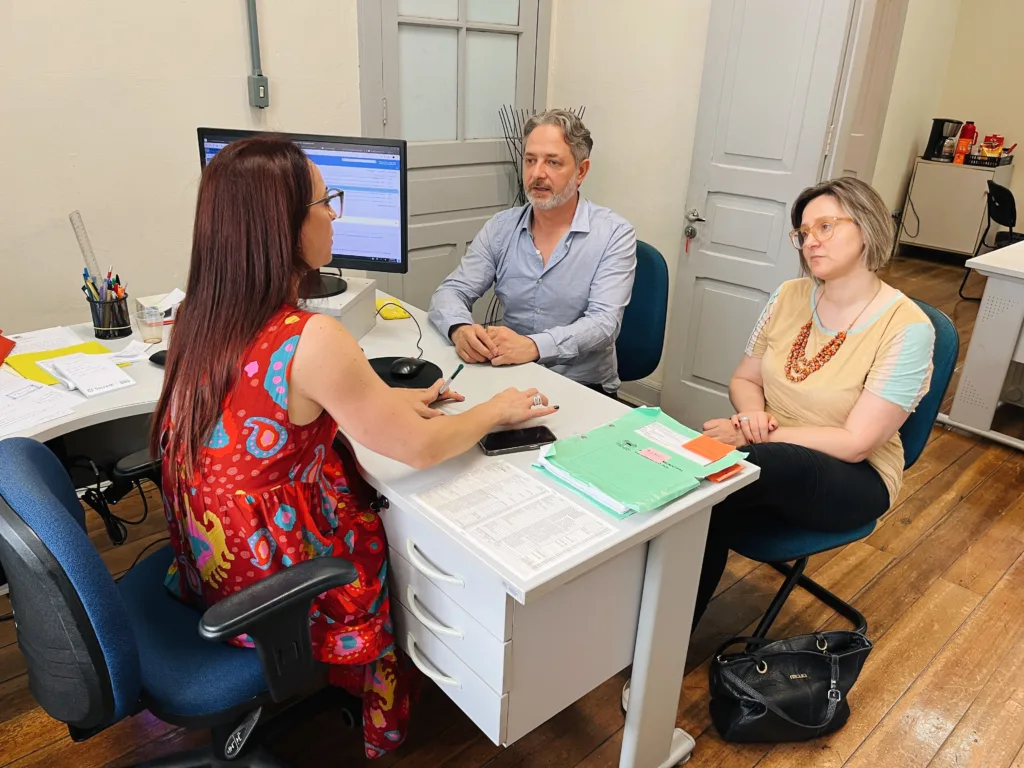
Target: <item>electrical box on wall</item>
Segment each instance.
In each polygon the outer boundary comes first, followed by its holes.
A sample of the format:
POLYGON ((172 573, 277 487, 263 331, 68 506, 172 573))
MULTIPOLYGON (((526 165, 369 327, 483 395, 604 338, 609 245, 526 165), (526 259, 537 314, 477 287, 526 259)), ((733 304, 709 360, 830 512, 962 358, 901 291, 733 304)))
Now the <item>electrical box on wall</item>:
POLYGON ((263 75, 250 75, 248 78, 249 92, 249 102, 251 106, 259 108, 265 108, 269 106, 269 85, 268 78, 263 75))

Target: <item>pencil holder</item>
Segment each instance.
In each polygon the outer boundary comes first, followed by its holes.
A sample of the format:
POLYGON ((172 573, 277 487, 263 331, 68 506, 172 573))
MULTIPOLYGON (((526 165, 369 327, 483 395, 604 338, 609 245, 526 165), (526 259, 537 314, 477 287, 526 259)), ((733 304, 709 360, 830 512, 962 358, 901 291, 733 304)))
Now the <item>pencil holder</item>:
POLYGON ((88 297, 92 318, 92 322, 96 338, 104 340, 123 338, 132 335, 132 330, 127 296, 119 299, 97 300, 88 297))

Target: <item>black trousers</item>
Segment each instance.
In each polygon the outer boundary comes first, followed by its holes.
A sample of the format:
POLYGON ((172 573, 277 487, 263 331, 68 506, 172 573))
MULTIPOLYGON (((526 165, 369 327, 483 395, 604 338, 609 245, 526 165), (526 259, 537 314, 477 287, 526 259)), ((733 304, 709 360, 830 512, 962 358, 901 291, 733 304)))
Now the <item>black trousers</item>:
POLYGON ((878 472, 866 462, 848 463, 814 450, 796 445, 781 443, 764 443, 742 447, 748 454, 747 461, 761 468, 760 479, 728 497, 713 509, 705 551, 693 622, 694 627, 705 611, 725 570, 737 513, 757 510, 761 514, 810 529, 824 531, 840 531, 855 528, 880 517, 890 506, 889 492, 878 472))

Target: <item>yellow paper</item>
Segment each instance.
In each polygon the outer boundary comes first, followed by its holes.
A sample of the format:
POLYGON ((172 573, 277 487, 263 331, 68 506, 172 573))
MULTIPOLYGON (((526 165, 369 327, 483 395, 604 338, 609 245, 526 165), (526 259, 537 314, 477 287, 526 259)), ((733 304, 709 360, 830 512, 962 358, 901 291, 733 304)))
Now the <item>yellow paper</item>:
POLYGON ((5 362, 25 378, 47 385, 57 384, 59 381, 38 365, 36 361, 51 359, 76 353, 93 354, 108 354, 112 351, 96 341, 91 341, 80 344, 47 351, 10 355, 5 362))
POLYGON ((388 299, 378 298, 376 301, 376 308, 384 320, 405 319, 411 316, 396 299, 388 299))

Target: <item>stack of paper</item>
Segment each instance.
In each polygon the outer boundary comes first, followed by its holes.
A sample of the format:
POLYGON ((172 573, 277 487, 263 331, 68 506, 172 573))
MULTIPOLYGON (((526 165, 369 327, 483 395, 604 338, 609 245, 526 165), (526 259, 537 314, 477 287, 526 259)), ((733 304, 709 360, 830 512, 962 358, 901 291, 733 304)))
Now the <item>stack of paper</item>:
POLYGON ((71 415, 74 406, 84 401, 81 397, 17 377, 4 371, 0 371, 0 438, 29 429, 45 422, 71 415))
POLYGON ((68 383, 69 388, 75 388, 88 398, 125 388, 135 384, 135 380, 116 365, 114 361, 105 356, 84 354, 74 354, 58 358, 53 361, 55 372, 59 379, 68 383))
MULTIPOLYGON (((150 355, 149 350, 154 345, 133 339, 124 349, 115 353, 108 353, 89 352, 90 357, 94 359, 107 359, 119 366, 125 366, 148 360, 150 355)), ((57 357, 37 360, 36 365, 60 383, 70 390, 76 389, 75 385, 69 380, 61 376, 57 368, 57 363, 68 355, 57 357)))
POLYGON ((700 481, 737 464, 745 455, 728 446, 694 432, 664 414, 657 408, 639 408, 612 422, 582 435, 558 441, 541 449, 540 458, 535 466, 593 501, 619 518, 656 509, 699 487, 700 481))

